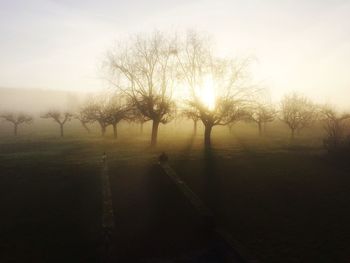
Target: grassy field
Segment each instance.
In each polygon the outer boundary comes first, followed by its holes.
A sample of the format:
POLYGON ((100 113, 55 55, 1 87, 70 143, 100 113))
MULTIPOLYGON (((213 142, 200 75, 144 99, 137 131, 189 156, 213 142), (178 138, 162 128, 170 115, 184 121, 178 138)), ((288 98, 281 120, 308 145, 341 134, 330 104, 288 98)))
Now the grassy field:
MULTIPOLYGON (((304 136, 291 145, 286 135, 257 138, 255 129, 243 133, 239 129, 233 134, 228 134, 226 130, 215 131, 213 135, 213 146, 210 152, 202 147, 202 133, 194 138, 188 133, 174 137, 173 133, 161 133, 158 147, 152 150, 148 146, 148 137, 143 136, 129 137, 122 130, 120 138, 116 142, 110 138, 101 139, 96 136, 67 137, 63 139, 36 136, 15 138, 0 137, 0 205, 2 213, 0 220, 0 246, 2 251, 0 261, 31 262, 96 262, 99 252, 101 203, 100 174, 101 165, 100 158, 103 151, 107 153, 111 173, 118 173, 118 167, 122 167, 124 190, 132 196, 132 191, 138 191, 138 187, 128 187, 128 175, 131 185, 133 173, 126 175, 128 167, 149 167, 157 161, 157 157, 161 151, 166 151, 170 158, 170 164, 185 181, 203 200, 213 212, 219 225, 223 227, 251 253, 264 262, 350 262, 350 238, 350 214, 347 208, 350 200, 350 165, 326 153, 322 148, 319 138, 304 136)), ((118 181, 114 183, 114 192, 118 190, 118 181)))
POLYGON ((350 166, 328 156, 320 149, 316 147, 272 147, 271 143, 265 142, 253 143, 251 139, 237 137, 232 139, 232 145, 228 145, 227 149, 217 148, 211 153, 210 160, 176 160, 173 165, 178 172, 190 186, 210 207, 214 213, 220 225, 224 226, 232 235, 252 253, 264 262, 349 262, 350 258, 350 228, 348 223, 350 219, 350 214, 347 208, 350 200, 350 166))
POLYGON ((97 256, 95 247, 100 231, 100 192, 100 188, 96 187, 100 182, 96 176, 97 166, 82 160, 78 161, 70 158, 82 145, 78 143, 40 140, 41 141, 21 141, 1 144, 0 171, 0 202, 1 212, 0 243, 1 249, 0 262, 61 262, 68 258, 72 262, 77 260, 94 261, 97 256))

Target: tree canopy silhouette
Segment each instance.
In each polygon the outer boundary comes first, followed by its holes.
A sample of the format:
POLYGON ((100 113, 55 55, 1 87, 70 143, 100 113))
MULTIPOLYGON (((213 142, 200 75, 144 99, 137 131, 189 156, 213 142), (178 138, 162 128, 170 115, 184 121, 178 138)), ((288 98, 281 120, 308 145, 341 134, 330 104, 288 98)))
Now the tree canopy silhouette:
POLYGON ((150 119, 152 123, 151 145, 154 146, 157 142, 159 123, 167 124, 173 117, 174 103, 172 99, 172 95, 176 74, 176 61, 173 52, 173 47, 176 41, 162 33, 156 32, 148 36, 138 36, 132 39, 124 46, 121 45, 108 53, 106 63, 110 71, 110 82, 120 91, 127 95, 131 100, 133 104, 146 119, 150 119))
POLYGON ((248 115, 248 119, 256 123, 258 126, 259 135, 261 136, 263 133, 263 127, 265 127, 266 123, 274 121, 276 117, 277 113, 277 112, 271 104, 256 102, 257 103, 253 103, 253 104, 247 113, 248 115))
POLYGON ((323 126, 326 132, 327 136, 327 137, 324 141, 325 146, 329 149, 333 148, 337 148, 341 142, 344 136, 346 129, 347 128, 349 123, 348 122, 350 119, 350 114, 348 113, 343 113, 341 114, 336 111, 335 108, 329 105, 325 105, 321 107, 321 119, 323 122, 323 126))
POLYGON ((291 132, 291 138, 294 139, 295 135, 295 131, 300 131, 305 128, 311 126, 317 119, 318 112, 316 106, 307 98, 303 96, 294 93, 284 96, 281 102, 281 119, 289 128, 291 132))
POLYGON ((12 123, 14 127, 14 135, 17 136, 18 132, 18 126, 25 123, 28 124, 29 124, 33 121, 33 117, 27 114, 23 113, 16 114, 14 113, 4 113, 0 115, 0 118, 4 119, 4 120, 12 123))
POLYGON ((69 112, 62 112, 55 110, 50 110, 40 117, 42 118, 46 118, 46 119, 50 118, 52 119, 59 124, 60 130, 60 136, 63 137, 64 137, 64 126, 66 123, 67 122, 71 120, 73 116, 73 114, 69 112))
POLYGON ((187 34, 185 40, 178 44, 177 49, 177 56, 180 67, 181 79, 188 88, 189 97, 186 102, 191 114, 198 117, 202 122, 205 129, 204 142, 206 146, 210 146, 212 127, 219 125, 227 125, 241 119, 245 114, 248 103, 257 93, 258 89, 249 83, 248 67, 250 63, 250 59, 238 60, 240 59, 220 58, 214 54, 206 38, 200 36, 193 32, 187 34))

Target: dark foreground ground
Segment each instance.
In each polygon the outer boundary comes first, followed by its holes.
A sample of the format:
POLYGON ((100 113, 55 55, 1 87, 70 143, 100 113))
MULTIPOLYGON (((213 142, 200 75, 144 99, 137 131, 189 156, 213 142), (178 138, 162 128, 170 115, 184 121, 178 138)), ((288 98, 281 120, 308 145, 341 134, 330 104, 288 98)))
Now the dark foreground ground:
POLYGON ((73 153, 73 148, 66 144, 62 145, 46 141, 42 142, 25 142, 13 144, 2 144, 1 150, 0 175, 0 205, 1 209, 0 226, 0 262, 94 262, 99 258, 96 250, 101 229, 100 223, 101 205, 100 200, 101 192, 97 166, 86 163, 82 165, 68 160, 67 156, 73 153))
POLYGON ((156 158, 130 163, 113 158, 108 160, 115 224, 111 241, 106 252, 102 226, 102 205, 101 172, 103 164, 100 160, 100 154, 86 148, 87 144, 76 142, 72 144, 63 142, 57 143, 47 142, 22 142, 14 144, 3 144, 0 182, 1 192, 1 208, 4 212, 1 218, 0 262, 210 262, 241 262, 236 260, 226 243, 221 240, 201 218, 156 162, 156 158))
POLYGON ((141 166, 137 167, 119 166, 111 170, 115 171, 112 177, 113 200, 116 226, 112 240, 111 259, 121 262, 219 262, 241 262, 230 256, 230 252, 224 243, 215 236, 210 227, 206 225, 190 204, 161 169, 159 165, 152 165, 148 167, 141 166))
POLYGON ((330 155, 316 148, 310 147, 292 147, 285 149, 272 149, 266 145, 252 145, 243 138, 235 137, 236 150, 230 152, 225 149, 218 148, 206 153, 201 160, 175 160, 172 164, 181 176, 212 210, 219 224, 226 229, 238 240, 263 262, 350 262, 350 223, 350 213, 349 209, 350 197, 350 173, 349 154, 330 155))
POLYGON ((101 169, 100 155, 103 151, 107 151, 116 226, 112 240, 111 259, 120 262, 224 262, 227 250, 201 222, 198 216, 187 201, 155 163, 158 153, 164 148, 171 158, 169 163, 184 180, 202 199, 210 208, 215 216, 217 224, 225 229, 252 254, 263 262, 350 262, 350 213, 348 207, 350 200, 350 189, 349 164, 330 157, 316 146, 288 147, 283 143, 272 141, 255 141, 233 135, 223 141, 216 141, 211 152, 205 152, 201 146, 201 138, 194 140, 184 140, 167 143, 161 141, 156 150, 149 150, 144 139, 114 143, 110 140, 88 139, 59 139, 5 140, 0 143, 0 262, 100 262, 103 249, 101 221, 102 206, 100 173, 101 169))

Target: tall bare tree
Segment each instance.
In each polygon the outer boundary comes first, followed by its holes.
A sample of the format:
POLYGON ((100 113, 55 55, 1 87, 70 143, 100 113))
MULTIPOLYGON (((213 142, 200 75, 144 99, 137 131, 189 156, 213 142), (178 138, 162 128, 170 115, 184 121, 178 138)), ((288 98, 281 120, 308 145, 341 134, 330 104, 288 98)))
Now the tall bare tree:
POLYGON ((159 124, 168 122, 172 119, 174 104, 172 100, 172 91, 175 79, 176 65, 173 53, 174 40, 161 33, 157 32, 149 36, 141 36, 131 39, 125 47, 119 47, 109 52, 107 58, 107 64, 110 70, 111 76, 110 82, 119 90, 128 96, 136 107, 144 116, 152 121, 151 145, 154 146, 157 142, 159 124))
POLYGON ((294 139, 296 131, 300 131, 305 128, 310 126, 317 120, 318 114, 316 106, 307 98, 303 96, 294 93, 287 95, 282 99, 281 104, 281 119, 289 128, 291 132, 291 138, 294 139))
POLYGON ((348 113, 339 114, 334 108, 334 107, 328 105, 324 105, 321 109, 321 120, 323 121, 325 132, 326 130, 327 137, 324 141, 326 147, 329 148, 337 148, 341 142, 344 137, 346 129, 349 126, 350 114, 348 113))
POLYGON ((32 122, 33 120, 32 116, 22 113, 17 114, 13 113, 4 113, 0 115, 0 118, 2 118, 7 121, 12 123, 14 127, 14 135, 17 136, 18 132, 18 126, 25 123, 28 124, 32 122))
POLYGON ((240 119, 245 110, 246 104, 255 92, 255 89, 247 83, 248 77, 247 70, 249 63, 249 59, 240 61, 232 59, 221 59, 214 56, 207 40, 195 33, 192 32, 187 34, 187 38, 177 46, 176 54, 180 65, 182 79, 189 88, 189 92, 188 107, 197 115, 204 125, 205 130, 204 135, 204 142, 206 146, 210 146, 212 127, 219 125, 227 125, 240 119), (208 103, 208 99, 213 101, 208 103), (208 95, 208 91, 212 93, 208 95))
POLYGON ((252 106, 248 112, 249 116, 248 119, 256 123, 258 127, 259 135, 262 136, 263 132, 263 127, 265 127, 266 123, 274 121, 276 117, 277 113, 277 112, 272 105, 264 103, 257 102, 252 105, 252 106))
POLYGON ((64 137, 64 125, 69 121, 70 121, 73 116, 73 114, 68 112, 62 112, 54 110, 50 110, 40 117, 42 118, 46 118, 46 119, 50 118, 52 119, 59 124, 60 130, 60 136, 63 137, 64 137))

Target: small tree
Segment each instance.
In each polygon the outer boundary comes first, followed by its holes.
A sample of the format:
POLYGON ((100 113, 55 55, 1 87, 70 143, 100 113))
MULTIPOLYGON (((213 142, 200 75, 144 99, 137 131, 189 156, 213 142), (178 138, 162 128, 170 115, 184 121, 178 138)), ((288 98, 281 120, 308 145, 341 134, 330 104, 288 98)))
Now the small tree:
POLYGON ((105 99, 97 98, 91 98, 90 100, 86 102, 84 106, 81 109, 81 113, 88 122, 92 123, 96 122, 100 125, 101 131, 101 136, 105 136, 107 126, 109 125, 109 118, 106 111, 106 103, 105 99))
POLYGON ((89 117, 86 113, 84 106, 83 108, 81 108, 79 112, 74 115, 74 119, 75 118, 80 121, 81 124, 88 133, 90 133, 91 132, 89 127, 86 125, 92 122, 89 118, 89 117))
POLYGON ((277 113, 273 106, 268 104, 265 104, 257 102, 258 103, 254 103, 250 110, 248 112, 248 120, 255 122, 257 124, 260 137, 263 133, 263 127, 265 127, 266 123, 274 121, 277 113))
POLYGON ((12 123, 14 127, 14 136, 17 136, 18 132, 18 126, 25 123, 25 124, 29 124, 32 123, 33 119, 31 116, 23 113, 18 114, 10 113, 5 113, 0 115, 0 118, 3 118, 4 120, 12 123))
POLYGON ((130 117, 128 119, 140 124, 140 134, 143 134, 143 130, 144 126, 145 123, 150 120, 147 116, 143 115, 138 109, 138 108, 134 106, 134 107, 131 108, 129 115, 130 117))
POLYGON ((346 128, 347 128, 347 122, 350 118, 350 114, 347 113, 339 114, 333 107, 326 105, 321 108, 321 118, 324 124, 324 128, 326 132, 327 136, 327 137, 324 141, 325 147, 329 149, 332 148, 337 148, 341 142, 344 137, 346 128))
POLYGON ((104 107, 103 111, 104 110, 106 118, 106 123, 110 125, 112 125, 113 129, 114 138, 117 139, 117 124, 122 120, 124 120, 130 117, 129 114, 131 108, 130 104, 127 104, 125 100, 126 99, 121 96, 116 95, 109 99, 109 100, 104 107))
POLYGON ((295 132, 311 126, 315 122, 317 118, 317 111, 315 105, 307 98, 294 93, 293 94, 287 95, 282 99, 281 106, 281 119, 289 128, 291 132, 291 138, 294 139, 295 137, 295 132))
POLYGON ((235 111, 235 118, 233 118, 231 122, 227 124, 228 130, 229 128, 229 133, 231 133, 233 132, 233 128, 236 123, 240 121, 245 121, 249 120, 249 115, 248 102, 247 105, 237 105, 235 111))
POLYGON ((63 137, 64 137, 64 126, 66 123, 66 122, 70 121, 73 116, 74 115, 68 112, 61 113, 61 112, 54 110, 50 110, 52 111, 49 111, 40 117, 48 119, 49 117, 59 124, 60 130, 60 136, 63 137))
POLYGON ((197 124, 200 119, 200 117, 199 112, 198 112, 193 109, 189 108, 183 110, 182 114, 184 117, 193 121, 193 136, 196 136, 197 132, 197 124))

